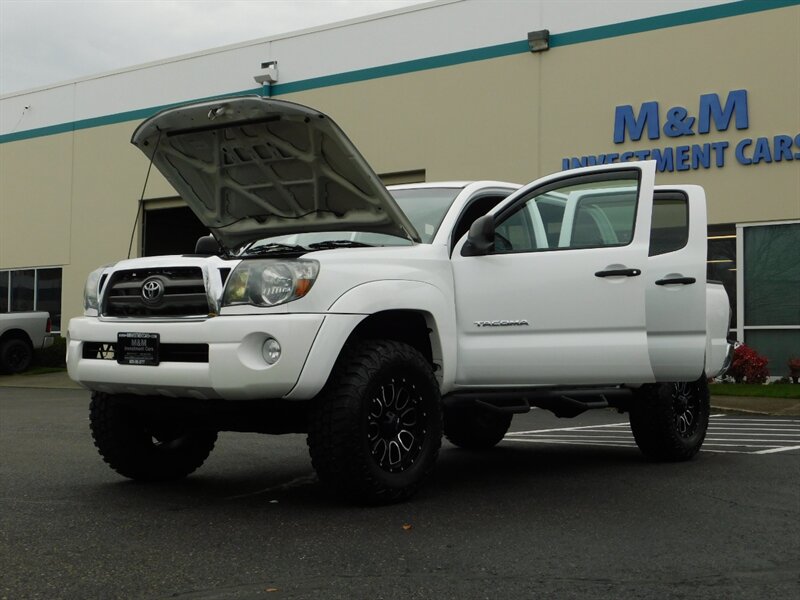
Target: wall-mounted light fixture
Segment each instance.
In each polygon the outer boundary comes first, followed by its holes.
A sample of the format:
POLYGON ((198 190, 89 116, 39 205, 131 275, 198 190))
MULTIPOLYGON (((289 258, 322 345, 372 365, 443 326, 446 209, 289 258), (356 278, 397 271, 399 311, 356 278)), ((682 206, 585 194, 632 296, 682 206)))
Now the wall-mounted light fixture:
POLYGON ((528 43, 530 52, 534 53, 548 50, 550 46, 550 34, 549 30, 545 29, 536 31, 528 32, 528 43))
POLYGON ((266 70, 265 72, 257 74, 254 78, 256 82, 262 85, 273 84, 278 81, 278 64, 277 60, 270 61, 261 63, 261 68, 266 70))

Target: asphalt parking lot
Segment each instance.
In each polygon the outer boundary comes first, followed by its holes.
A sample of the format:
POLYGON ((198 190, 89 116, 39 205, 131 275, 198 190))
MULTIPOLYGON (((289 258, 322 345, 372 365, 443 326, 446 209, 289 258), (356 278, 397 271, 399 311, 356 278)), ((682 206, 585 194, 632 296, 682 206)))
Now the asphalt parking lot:
POLYGON ((624 415, 599 410, 568 421, 537 411, 515 418, 509 437, 491 452, 472 453, 445 444, 433 480, 408 504, 367 509, 345 505, 327 496, 314 477, 303 437, 223 433, 207 463, 194 475, 177 484, 142 485, 125 480, 106 467, 93 448, 87 421, 88 393, 79 390, 0 388, 0 598, 177 598, 181 599, 280 598, 789 598, 800 596, 800 417, 714 415, 705 449, 689 464, 655 464, 645 461, 634 446, 624 415))

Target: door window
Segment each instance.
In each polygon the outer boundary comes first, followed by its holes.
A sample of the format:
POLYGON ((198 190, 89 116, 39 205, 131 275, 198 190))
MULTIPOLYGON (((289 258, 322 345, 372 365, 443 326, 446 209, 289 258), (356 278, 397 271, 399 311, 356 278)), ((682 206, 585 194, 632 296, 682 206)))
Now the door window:
POLYGON ((649 256, 655 256, 676 251, 686 246, 689 238, 689 215, 688 198, 681 192, 657 192, 654 198, 652 215, 649 256))
POLYGON ((628 245, 633 237, 638 191, 638 174, 634 172, 615 173, 612 180, 608 175, 592 176, 571 181, 568 185, 554 184, 538 191, 515 206, 511 214, 501 215, 495 227, 495 253, 506 253, 620 246, 628 245))

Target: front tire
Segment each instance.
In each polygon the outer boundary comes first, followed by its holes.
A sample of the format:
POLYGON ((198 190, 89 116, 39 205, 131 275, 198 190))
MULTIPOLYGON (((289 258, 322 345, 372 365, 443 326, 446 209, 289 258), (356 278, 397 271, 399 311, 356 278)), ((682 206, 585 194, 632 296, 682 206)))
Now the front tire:
POLYGON ((201 466, 212 450, 217 438, 217 432, 191 429, 176 421, 147 414, 109 395, 95 392, 92 396, 90 408, 90 426, 95 445, 106 463, 119 474, 132 479, 144 481, 170 481, 183 478, 201 466))
POLYGON ((446 409, 444 415, 444 434, 451 443, 464 449, 481 450, 492 448, 503 439, 511 424, 513 415, 476 407, 446 409))
POLYGON ((440 449, 442 428, 440 392, 431 366, 419 352, 407 344, 388 340, 371 340, 357 342, 345 348, 336 365, 326 389, 312 411, 309 426, 308 444, 313 465, 322 483, 348 499, 365 504, 383 504, 402 501, 412 496, 432 471, 440 449))
POLYGON ((691 459, 700 449, 705 438, 709 422, 710 404, 710 396, 705 376, 693 382, 674 382, 643 386, 637 393, 631 406, 629 417, 632 431, 637 444, 644 455, 653 460, 666 461, 683 461, 691 459))

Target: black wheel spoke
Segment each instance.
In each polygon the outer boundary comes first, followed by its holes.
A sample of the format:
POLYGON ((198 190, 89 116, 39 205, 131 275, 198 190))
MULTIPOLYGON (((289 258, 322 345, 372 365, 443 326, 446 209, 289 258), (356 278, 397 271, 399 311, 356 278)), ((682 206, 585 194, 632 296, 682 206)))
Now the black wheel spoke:
POLYGON ((697 413, 699 409, 698 396, 697 392, 693 387, 691 383, 683 382, 673 383, 671 393, 676 416, 676 427, 680 436, 686 438, 691 437, 696 431, 697 413))
POLYGON ((423 421, 418 418, 422 399, 411 382, 401 377, 387 381, 380 385, 370 403, 371 409, 367 418, 367 435, 373 458, 380 468, 391 473, 397 473, 405 471, 415 463, 420 454, 425 433, 423 421))

